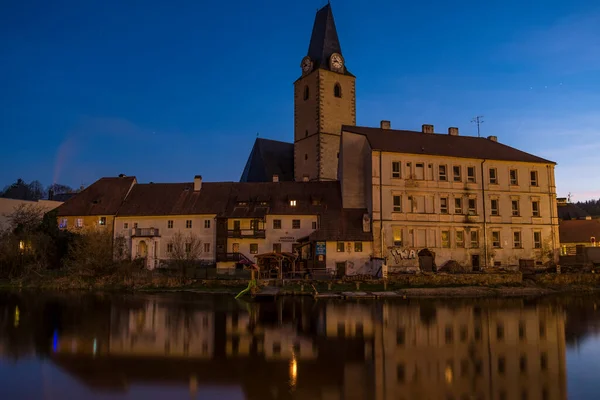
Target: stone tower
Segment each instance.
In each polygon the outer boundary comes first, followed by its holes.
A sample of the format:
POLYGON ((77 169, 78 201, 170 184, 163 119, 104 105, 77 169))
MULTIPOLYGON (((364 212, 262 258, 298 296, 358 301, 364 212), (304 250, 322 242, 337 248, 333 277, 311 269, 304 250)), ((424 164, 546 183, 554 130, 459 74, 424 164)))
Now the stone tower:
POLYGON ((342 125, 356 125, 355 78, 346 68, 337 33, 330 4, 317 11, 307 55, 301 61, 302 76, 294 82, 294 171, 296 181, 311 180, 337 180, 339 149, 342 125))

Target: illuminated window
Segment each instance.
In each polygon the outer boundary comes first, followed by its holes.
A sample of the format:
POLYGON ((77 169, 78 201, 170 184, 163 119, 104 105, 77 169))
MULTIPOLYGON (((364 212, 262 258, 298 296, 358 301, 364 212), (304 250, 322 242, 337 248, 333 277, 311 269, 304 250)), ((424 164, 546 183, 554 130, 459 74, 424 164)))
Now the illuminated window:
POLYGON ((355 242, 354 245, 354 251, 357 252, 362 252, 363 250, 363 243, 361 242, 355 242))
POLYGON ((403 245, 402 230, 402 228, 400 227, 393 227, 393 245, 399 247, 403 245))
MULTIPOLYGON (((106 224, 106 217, 100 217, 99 221, 99 225, 101 226, 105 226, 106 224)), ((83 221, 82 224, 83 226, 83 221)))
POLYGON ((291 205, 289 206, 295 207, 297 205, 297 201, 295 200, 290 200, 289 204, 291 205))
POLYGON ((449 231, 443 231, 442 230, 441 235, 442 248, 450 248, 450 236, 449 231))
POLYGON ((337 252, 344 252, 345 250, 345 243, 343 242, 337 242, 337 252))
POLYGON ((250 246, 250 254, 258 254, 258 244, 256 243, 251 243, 250 246))

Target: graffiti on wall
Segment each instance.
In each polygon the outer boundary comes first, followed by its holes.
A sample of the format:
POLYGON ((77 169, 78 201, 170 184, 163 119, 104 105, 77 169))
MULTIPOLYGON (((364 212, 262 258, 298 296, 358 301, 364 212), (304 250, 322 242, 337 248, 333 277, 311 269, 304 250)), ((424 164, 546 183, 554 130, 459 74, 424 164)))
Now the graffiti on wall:
POLYGON ((391 258, 392 256, 396 264, 397 264, 404 260, 410 260, 417 259, 418 255, 418 249, 412 249, 397 247, 390 247, 388 248, 391 258))

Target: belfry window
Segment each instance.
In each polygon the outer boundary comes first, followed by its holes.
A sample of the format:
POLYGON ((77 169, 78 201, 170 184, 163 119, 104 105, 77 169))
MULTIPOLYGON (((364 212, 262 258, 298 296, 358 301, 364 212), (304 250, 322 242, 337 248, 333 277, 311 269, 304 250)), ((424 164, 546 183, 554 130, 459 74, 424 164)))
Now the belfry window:
POLYGON ((334 87, 334 95, 336 98, 340 98, 342 97, 342 93, 340 84, 338 83, 336 83, 334 87))
POLYGON ((309 96, 309 88, 310 87, 306 86, 304 88, 304 100, 308 100, 309 96))

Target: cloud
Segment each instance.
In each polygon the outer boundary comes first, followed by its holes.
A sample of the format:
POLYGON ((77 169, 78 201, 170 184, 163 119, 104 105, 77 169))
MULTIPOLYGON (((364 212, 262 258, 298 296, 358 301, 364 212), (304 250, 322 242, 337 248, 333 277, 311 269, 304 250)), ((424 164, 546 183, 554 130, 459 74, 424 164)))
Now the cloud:
POLYGON ((556 22, 551 26, 530 31, 526 35, 522 35, 500 49, 499 56, 503 59, 507 59, 522 64, 524 60, 537 65, 541 68, 568 73, 600 71, 600 10, 589 13, 571 15, 556 22))

